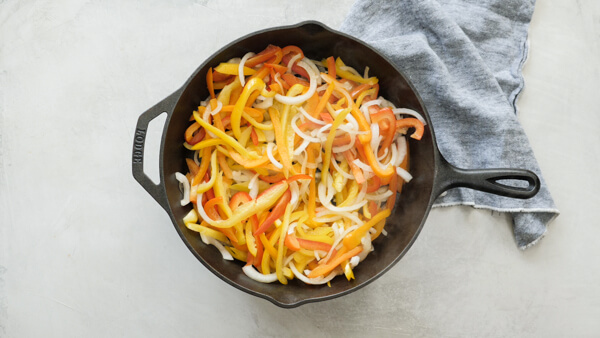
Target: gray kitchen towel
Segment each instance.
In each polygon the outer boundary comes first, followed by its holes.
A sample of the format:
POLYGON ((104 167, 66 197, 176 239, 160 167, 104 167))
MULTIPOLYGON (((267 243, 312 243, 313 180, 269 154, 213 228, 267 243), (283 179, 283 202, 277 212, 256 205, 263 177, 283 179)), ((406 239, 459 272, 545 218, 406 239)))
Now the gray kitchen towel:
POLYGON ((368 43, 391 59, 407 76, 419 92, 431 117, 440 151, 449 162, 461 168, 521 168, 531 170, 540 176, 542 187, 536 196, 527 200, 512 199, 463 188, 453 189, 436 200, 434 206, 468 205, 512 214, 516 242, 519 248, 524 249, 536 243, 546 233, 547 225, 558 213, 525 134, 517 119, 516 100, 523 87, 522 67, 527 55, 527 31, 536 1, 532 0, 358 0, 352 7, 340 29, 368 43))

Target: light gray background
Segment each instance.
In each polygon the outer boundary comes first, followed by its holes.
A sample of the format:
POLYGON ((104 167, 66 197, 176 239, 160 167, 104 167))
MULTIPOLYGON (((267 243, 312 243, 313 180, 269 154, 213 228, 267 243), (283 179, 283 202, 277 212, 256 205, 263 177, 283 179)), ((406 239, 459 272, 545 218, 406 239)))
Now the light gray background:
MULTIPOLYGON (((524 69, 526 87, 518 103, 520 119, 528 135, 548 185, 562 214, 550 226, 546 238, 526 252, 517 250, 507 216, 465 207, 432 210, 424 229, 412 249, 391 271, 364 289, 334 300, 285 311, 233 288, 208 272, 183 245, 166 214, 131 177, 130 157, 135 123, 139 114, 178 88, 213 51, 238 37, 261 28, 315 19, 338 29, 352 1, 158 1, 0 1, 0 336, 16 337, 139 336, 408 336, 588 336, 600 334, 600 227, 597 210, 600 203, 600 114, 600 1, 538 0, 530 30, 530 57, 524 69)), ((148 149, 158 148, 157 130, 151 132, 148 149)))

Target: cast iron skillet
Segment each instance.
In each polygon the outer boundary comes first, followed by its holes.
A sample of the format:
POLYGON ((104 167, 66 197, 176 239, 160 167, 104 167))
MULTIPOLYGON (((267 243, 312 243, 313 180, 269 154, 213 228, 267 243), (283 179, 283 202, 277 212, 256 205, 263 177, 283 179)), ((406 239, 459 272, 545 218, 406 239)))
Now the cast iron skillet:
POLYGON ((345 34, 333 30, 318 22, 311 21, 289 26, 272 28, 250 34, 235 41, 219 50, 200 66, 181 88, 139 116, 134 139, 132 160, 133 176, 168 213, 179 235, 190 250, 210 271, 229 284, 245 292, 268 300, 281 307, 295 307, 305 303, 330 299, 350 293, 368 284, 383 274, 403 257, 417 237, 425 221, 434 199, 446 190, 456 187, 466 187, 500 195, 517 198, 530 198, 536 194, 540 185, 539 178, 528 170, 506 169, 466 170, 457 168, 448 163, 438 151, 431 122, 424 105, 414 88, 402 73, 387 59, 365 43, 345 34), (205 78, 208 68, 235 57, 240 57, 250 51, 259 52, 269 44, 281 46, 298 45, 308 57, 319 60, 333 55, 342 57, 345 63, 360 70, 369 65, 371 74, 379 78, 381 95, 397 105, 418 111, 426 118, 427 124, 423 138, 419 142, 408 137, 410 150, 412 181, 405 186, 386 225, 387 236, 380 236, 374 243, 375 250, 354 271, 356 279, 349 282, 342 276, 331 281, 331 287, 306 285, 294 278, 287 286, 277 283, 263 284, 246 277, 242 271, 240 262, 225 261, 214 247, 203 245, 198 234, 187 229, 181 220, 192 206, 180 206, 181 194, 174 173, 188 171, 184 159, 191 154, 182 146, 184 132, 189 124, 188 119, 192 111, 209 95, 205 85, 205 78), (165 111, 167 116, 162 136, 160 152, 160 184, 154 184, 143 172, 143 153, 147 127, 150 121, 165 111), (514 179, 528 182, 526 188, 507 186, 496 181, 505 179, 514 179))

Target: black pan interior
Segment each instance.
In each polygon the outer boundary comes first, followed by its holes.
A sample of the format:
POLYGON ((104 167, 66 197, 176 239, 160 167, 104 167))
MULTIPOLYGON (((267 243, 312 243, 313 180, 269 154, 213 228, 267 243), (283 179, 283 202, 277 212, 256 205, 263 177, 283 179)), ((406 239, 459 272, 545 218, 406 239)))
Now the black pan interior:
POLYGON ((233 42, 216 53, 197 69, 184 86, 182 93, 172 113, 168 118, 162 141, 161 154, 161 175, 170 205, 170 215, 180 236, 191 251, 206 267, 226 282, 244 291, 269 300, 279 306, 292 307, 306 302, 330 299, 355 290, 369 283, 393 266, 406 252, 418 234, 430 209, 435 171, 436 150, 428 116, 424 106, 412 87, 403 75, 381 55, 360 41, 330 29, 317 22, 309 22, 296 25, 257 32, 233 42), (181 220, 191 207, 180 207, 180 193, 174 172, 186 172, 185 158, 191 155, 182 145, 184 132, 189 124, 188 120, 192 111, 196 109, 200 101, 205 100, 209 95, 205 83, 206 70, 234 57, 240 57, 250 51, 258 53, 269 44, 281 46, 292 45, 300 46, 309 58, 320 60, 329 56, 340 56, 346 64, 362 71, 366 66, 370 67, 370 74, 379 78, 380 94, 399 106, 413 109, 423 114, 428 122, 423 139, 419 141, 409 140, 411 156, 410 170, 414 177, 405 187, 398 199, 393 213, 386 225, 387 236, 380 236, 374 243, 375 250, 355 270, 356 279, 349 282, 341 275, 331 281, 331 286, 311 286, 293 279, 287 286, 278 283, 262 284, 247 278, 241 270, 242 263, 225 261, 214 247, 203 245, 198 234, 187 229, 181 220))

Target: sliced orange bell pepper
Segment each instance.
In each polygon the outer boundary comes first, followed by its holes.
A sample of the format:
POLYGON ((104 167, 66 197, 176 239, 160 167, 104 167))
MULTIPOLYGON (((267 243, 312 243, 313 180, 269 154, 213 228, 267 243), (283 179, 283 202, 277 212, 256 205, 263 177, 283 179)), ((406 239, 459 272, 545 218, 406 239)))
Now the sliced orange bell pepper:
POLYGON ((327 62, 328 74, 334 79, 338 78, 337 77, 336 73, 335 60, 333 56, 331 56, 325 61, 327 62))
POLYGON ((318 266, 311 271, 308 275, 309 278, 314 278, 326 275, 335 269, 339 265, 344 261, 349 259, 359 254, 363 249, 359 246, 358 246, 344 253, 344 248, 338 252, 338 254, 335 258, 324 264, 318 266))
POLYGON ((208 88, 211 98, 214 99, 216 98, 214 90, 213 73, 212 66, 208 71, 206 75, 207 88, 208 88))
POLYGON ((411 135, 410 137, 414 139, 419 140, 421 139, 424 132, 424 124, 419 120, 415 118, 403 118, 405 119, 396 120, 396 129, 407 128, 415 128, 415 131, 411 135))

